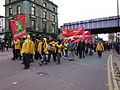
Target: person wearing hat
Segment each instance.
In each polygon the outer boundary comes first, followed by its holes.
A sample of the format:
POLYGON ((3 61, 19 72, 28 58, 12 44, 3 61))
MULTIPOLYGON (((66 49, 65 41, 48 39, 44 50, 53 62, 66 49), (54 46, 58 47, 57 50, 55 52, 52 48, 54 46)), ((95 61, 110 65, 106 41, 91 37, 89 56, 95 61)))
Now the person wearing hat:
POLYGON ((40 66, 44 63, 47 64, 48 62, 48 61, 47 57, 49 53, 48 50, 48 45, 47 40, 48 39, 44 38, 43 39, 41 50, 42 57, 41 61, 40 66))
MULTIPOLYGON (((39 54, 38 60, 39 58, 41 62, 42 57, 41 53, 42 49, 42 40, 40 40, 39 39, 38 44, 37 48, 38 46, 37 51, 39 54)), ((40 64, 41 64, 41 63, 40 62, 40 64)))
POLYGON ((22 46, 22 48, 21 52, 23 56, 23 59, 24 69, 29 69, 30 65, 30 57, 29 56, 31 52, 32 42, 30 39, 30 35, 27 35, 27 40, 25 40, 22 46))

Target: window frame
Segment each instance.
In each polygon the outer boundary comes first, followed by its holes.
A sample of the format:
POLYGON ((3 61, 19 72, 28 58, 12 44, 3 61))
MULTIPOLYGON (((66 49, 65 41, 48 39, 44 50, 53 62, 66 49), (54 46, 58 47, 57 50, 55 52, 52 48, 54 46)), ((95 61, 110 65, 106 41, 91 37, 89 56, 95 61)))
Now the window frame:
POLYGON ((36 15, 35 10, 36 12, 36 8, 33 4, 31 7, 31 13, 32 15, 36 15))
POLYGON ((36 28, 36 20, 31 20, 31 27, 34 31, 36 28), (33 23, 34 21, 34 25, 33 23))
POLYGON ((43 19, 47 19, 47 12, 45 11, 43 11, 43 19))
POLYGON ((47 7, 47 3, 45 2, 43 2, 43 7, 47 7))
POLYGON ((52 21, 55 22, 56 20, 56 16, 54 15, 52 15, 52 21))
POLYGON ((12 16, 13 14, 13 8, 11 6, 9 9, 9 16, 12 16))
POLYGON ((55 33, 55 25, 52 26, 52 31, 50 32, 55 33))
POLYGON ((19 4, 17 7, 17 14, 18 16, 21 12, 21 6, 19 4))

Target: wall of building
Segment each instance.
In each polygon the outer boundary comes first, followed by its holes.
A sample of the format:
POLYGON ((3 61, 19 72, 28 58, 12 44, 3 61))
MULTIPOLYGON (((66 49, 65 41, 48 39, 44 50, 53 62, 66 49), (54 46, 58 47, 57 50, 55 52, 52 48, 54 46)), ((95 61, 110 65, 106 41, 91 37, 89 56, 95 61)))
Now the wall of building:
POLYGON ((6 33, 8 30, 8 32, 10 31, 9 26, 9 21, 13 19, 17 16, 20 16, 18 15, 17 14, 17 6, 20 5, 21 7, 21 14, 25 14, 27 15, 26 19, 27 23, 27 28, 29 28, 30 28, 30 29, 27 30, 31 31, 30 30, 32 31, 32 33, 42 32, 43 30, 43 23, 46 23, 47 25, 47 33, 51 33, 52 29, 52 25, 55 25, 55 32, 53 32, 57 34, 58 27, 57 14, 57 8, 56 6, 58 5, 55 5, 51 2, 48 0, 35 0, 35 2, 28 0, 30 1, 20 1, 18 2, 17 0, 13 0, 13 3, 9 3, 9 0, 6 0, 5 3, 5 9, 6 15, 5 13, 6 19, 6 33), (32 29, 30 27, 31 27, 31 20, 35 20, 35 28, 34 30, 32 29), (13 16, 9 16, 9 8, 12 7, 13 9, 13 16), (31 7, 34 6, 35 6, 35 15, 32 15, 31 12, 31 7), (46 11, 47 13, 47 18, 45 19, 43 19, 43 11, 46 11), (52 15, 54 14, 56 18, 54 24, 53 22, 52 15), (44 1, 47 5, 47 7, 44 7, 42 6, 43 4, 44 1), (55 12, 53 11, 53 7, 55 8, 55 12))

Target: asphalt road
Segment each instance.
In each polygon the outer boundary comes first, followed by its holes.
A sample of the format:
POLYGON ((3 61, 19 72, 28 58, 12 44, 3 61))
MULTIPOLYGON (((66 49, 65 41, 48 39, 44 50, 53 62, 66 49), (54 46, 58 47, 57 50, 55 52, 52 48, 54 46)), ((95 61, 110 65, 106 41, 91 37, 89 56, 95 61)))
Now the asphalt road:
POLYGON ((23 69, 23 65, 21 63, 22 61, 17 60, 13 61, 11 60, 12 54, 13 53, 7 52, 1 53, 0 51, 0 90, 108 90, 107 83, 107 62, 108 52, 103 52, 103 56, 101 59, 97 57, 97 53, 92 56, 87 56, 83 59, 79 59, 77 56, 75 61, 70 61, 61 59, 61 63, 60 65, 56 65, 53 61, 47 65, 41 66, 39 66, 38 61, 36 61, 33 63, 31 65, 30 69, 26 70, 23 69))

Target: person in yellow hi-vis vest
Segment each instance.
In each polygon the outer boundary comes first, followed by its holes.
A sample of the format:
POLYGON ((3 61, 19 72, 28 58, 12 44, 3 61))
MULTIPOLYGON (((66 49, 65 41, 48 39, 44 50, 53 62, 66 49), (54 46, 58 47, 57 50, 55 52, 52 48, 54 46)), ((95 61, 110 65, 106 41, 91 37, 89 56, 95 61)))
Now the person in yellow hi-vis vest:
MULTIPOLYGON (((42 40, 39 40, 38 42, 38 46, 37 50, 38 54, 38 59, 40 59, 40 62, 41 62, 42 57, 41 53, 42 49, 42 40)), ((38 63, 40 64, 42 63, 40 63, 38 63)))
POLYGON ((45 38, 43 38, 42 47, 41 51, 42 57, 40 65, 40 67, 43 63, 48 64, 48 58, 47 58, 49 53, 48 50, 48 46, 47 39, 45 38))
POLYGON ((23 56, 23 63, 25 67, 23 68, 25 69, 29 69, 30 65, 30 54, 32 50, 31 49, 32 41, 30 39, 30 35, 27 35, 27 40, 25 40, 22 46, 22 48, 21 52, 23 56))
POLYGON ((21 56, 20 49, 21 45, 20 47, 20 39, 16 39, 15 43, 14 41, 15 47, 15 59, 18 59, 18 57, 20 61, 21 60, 21 56))
POLYGON ((48 47, 49 54, 48 55, 48 62, 50 62, 51 56, 52 54, 54 62, 56 62, 56 51, 55 42, 52 38, 49 42, 48 47))
POLYGON ((62 51, 62 45, 60 40, 57 41, 55 47, 56 45, 56 49, 57 59, 57 64, 60 64, 60 59, 62 51))
POLYGON ((102 55, 102 51, 104 51, 104 47, 102 43, 100 41, 97 45, 96 49, 98 53, 98 57, 102 58, 101 57, 102 55))

